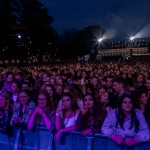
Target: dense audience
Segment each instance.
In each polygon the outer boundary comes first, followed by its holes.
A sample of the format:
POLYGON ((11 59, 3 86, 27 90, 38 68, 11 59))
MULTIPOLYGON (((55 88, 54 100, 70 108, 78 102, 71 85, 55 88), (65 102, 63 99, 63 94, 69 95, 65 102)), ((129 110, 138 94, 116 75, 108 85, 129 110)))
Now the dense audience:
POLYGON ((91 133, 101 133, 113 140, 118 144, 122 144, 123 143, 129 146, 142 142, 148 141, 150 138, 150 131, 149 133, 150 125, 150 63, 146 61, 135 62, 113 62, 91 63, 78 63, 58 64, 38 66, 16 67, 0 68, 1 72, 0 77, 0 131, 4 133, 10 133, 12 127, 31 129, 35 128, 37 126, 45 126, 50 131, 54 131, 55 133, 54 139, 58 140, 62 134, 75 130, 80 131, 83 136, 86 136, 91 133))

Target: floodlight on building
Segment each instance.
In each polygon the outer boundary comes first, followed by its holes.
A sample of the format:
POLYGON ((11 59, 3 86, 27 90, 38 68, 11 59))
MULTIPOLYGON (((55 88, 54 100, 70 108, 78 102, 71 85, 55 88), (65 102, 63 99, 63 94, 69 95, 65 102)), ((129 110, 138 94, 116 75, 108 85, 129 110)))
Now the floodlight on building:
POLYGON ((99 38, 98 41, 100 43, 104 40, 101 38, 99 38))
POLYGON ((136 38, 133 36, 132 36, 130 37, 130 41, 132 41, 136 38))

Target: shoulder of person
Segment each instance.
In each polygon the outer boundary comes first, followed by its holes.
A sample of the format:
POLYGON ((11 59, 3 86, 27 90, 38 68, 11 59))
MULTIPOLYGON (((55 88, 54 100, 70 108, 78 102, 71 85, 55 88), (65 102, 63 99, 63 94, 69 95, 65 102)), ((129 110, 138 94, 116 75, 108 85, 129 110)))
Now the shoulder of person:
POLYGON ((142 111, 138 109, 135 109, 136 116, 137 115, 143 115, 142 111))
POLYGON ((110 110, 107 114, 107 116, 116 116, 118 112, 118 109, 114 109, 110 110))

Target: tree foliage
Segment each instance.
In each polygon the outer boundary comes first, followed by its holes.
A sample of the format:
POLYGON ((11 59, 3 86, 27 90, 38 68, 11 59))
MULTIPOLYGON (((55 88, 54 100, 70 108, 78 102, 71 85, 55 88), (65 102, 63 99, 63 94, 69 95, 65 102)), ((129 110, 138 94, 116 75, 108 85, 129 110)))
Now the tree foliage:
POLYGON ((86 54, 90 54, 92 49, 96 50, 98 46, 98 42, 97 41, 100 36, 102 37, 105 33, 105 32, 104 28, 99 25, 93 25, 86 27, 80 30, 76 30, 74 29, 65 31, 62 37, 62 52, 63 52, 61 56, 65 57, 67 59, 72 58, 74 59, 78 57, 76 56, 84 56, 86 54))
POLYGON ((0 17, 1 26, 0 31, 0 37, 3 42, 1 43, 5 43, 5 46, 3 44, 4 47, 9 46, 11 50, 9 48, 9 54, 12 49, 16 50, 13 54, 16 55, 20 55, 22 54, 23 56, 30 52, 31 53, 36 54, 34 53, 39 53, 41 54, 47 51, 52 52, 48 50, 51 49, 56 46, 53 44, 55 43, 58 36, 57 33, 52 26, 53 19, 48 13, 48 9, 43 5, 41 1, 37 0, 1 0, 0 3, 0 12, 1 10, 0 17), (19 47, 17 43, 15 42, 24 42, 23 46, 19 47), (20 39, 16 39, 17 34, 21 34, 22 35, 20 39), (22 50, 23 50, 22 53, 18 52, 22 50))

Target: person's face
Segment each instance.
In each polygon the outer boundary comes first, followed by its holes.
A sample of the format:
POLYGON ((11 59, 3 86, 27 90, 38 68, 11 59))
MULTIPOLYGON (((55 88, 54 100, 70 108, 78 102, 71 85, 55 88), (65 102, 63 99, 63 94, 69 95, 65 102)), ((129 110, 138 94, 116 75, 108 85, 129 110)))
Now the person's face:
POLYGON ((7 78, 8 83, 9 82, 13 80, 13 75, 11 74, 9 74, 7 78))
POLYGON ((144 79, 142 75, 138 75, 137 80, 138 83, 140 83, 144 81, 144 79))
POLYGON ((85 78, 86 76, 86 72, 82 72, 82 78, 85 78))
POLYGON ((131 73, 134 71, 133 67, 129 67, 128 72, 131 73))
POLYGON ((30 90, 29 86, 27 85, 29 84, 22 84, 22 90, 30 90))
POLYGON ((149 91, 150 89, 150 80, 147 80, 146 82, 146 86, 149 91))
POLYGON ((8 102, 8 100, 5 100, 7 99, 2 96, 0 96, 0 108, 5 108, 8 102))
POLYGON ((57 82, 58 85, 63 85, 63 80, 62 79, 58 79, 57 82))
POLYGON ((108 101, 108 92, 104 92, 101 96, 100 102, 104 103, 108 101))
POLYGON ((72 102, 70 97, 68 96, 64 96, 62 99, 62 103, 65 109, 67 110, 71 108, 72 106, 72 102))
POLYGON ((50 84, 50 78, 48 77, 47 78, 46 77, 44 81, 46 85, 50 84))
POLYGON ((55 79, 50 79, 50 83, 51 85, 55 85, 56 83, 55 84, 55 79))
POLYGON ((99 90, 99 95, 100 97, 107 91, 105 89, 101 88, 99 90))
POLYGON ((98 85, 98 79, 97 78, 93 78, 92 81, 92 83, 94 87, 98 85))
POLYGON ((125 98, 124 99, 121 106, 122 107, 122 111, 126 114, 130 114, 130 113, 132 109, 132 102, 130 98, 127 97, 125 98))
POLYGON ((17 89, 17 84, 16 83, 12 83, 11 87, 11 91, 12 93, 17 92, 18 88, 17 89))
POLYGON ((43 108, 47 106, 47 99, 45 95, 41 94, 38 96, 38 106, 41 108, 43 108))
POLYGON ((90 108, 89 109, 93 107, 94 103, 93 98, 92 99, 91 95, 86 95, 88 96, 85 96, 84 100, 84 104, 86 108, 90 108))
POLYGON ((87 92, 88 94, 92 94, 92 90, 89 88, 87 88, 87 92))
POLYGON ((23 92, 22 91, 19 95, 19 99, 22 104, 25 105, 26 105, 29 100, 29 95, 27 93, 23 92))
POLYGON ((53 94, 53 89, 50 87, 46 87, 46 91, 48 92, 49 96, 53 96, 54 92, 53 94))
POLYGON ((63 88, 60 86, 59 85, 56 89, 56 93, 59 95, 61 95, 63 91, 63 88))
POLYGON ((148 100, 148 98, 146 94, 147 93, 142 93, 140 101, 140 103, 145 104, 147 104, 148 100))
POLYGON ((52 74, 52 76, 57 76, 58 74, 58 72, 57 71, 53 71, 52 74))
POLYGON ((18 74, 16 74, 15 77, 15 79, 20 80, 21 78, 22 77, 18 74))
POLYGON ((120 90, 120 84, 116 82, 113 83, 113 89, 116 91, 114 92, 119 92, 120 90))
POLYGON ((107 87, 111 87, 112 85, 112 78, 107 78, 107 79, 106 83, 107 87))

